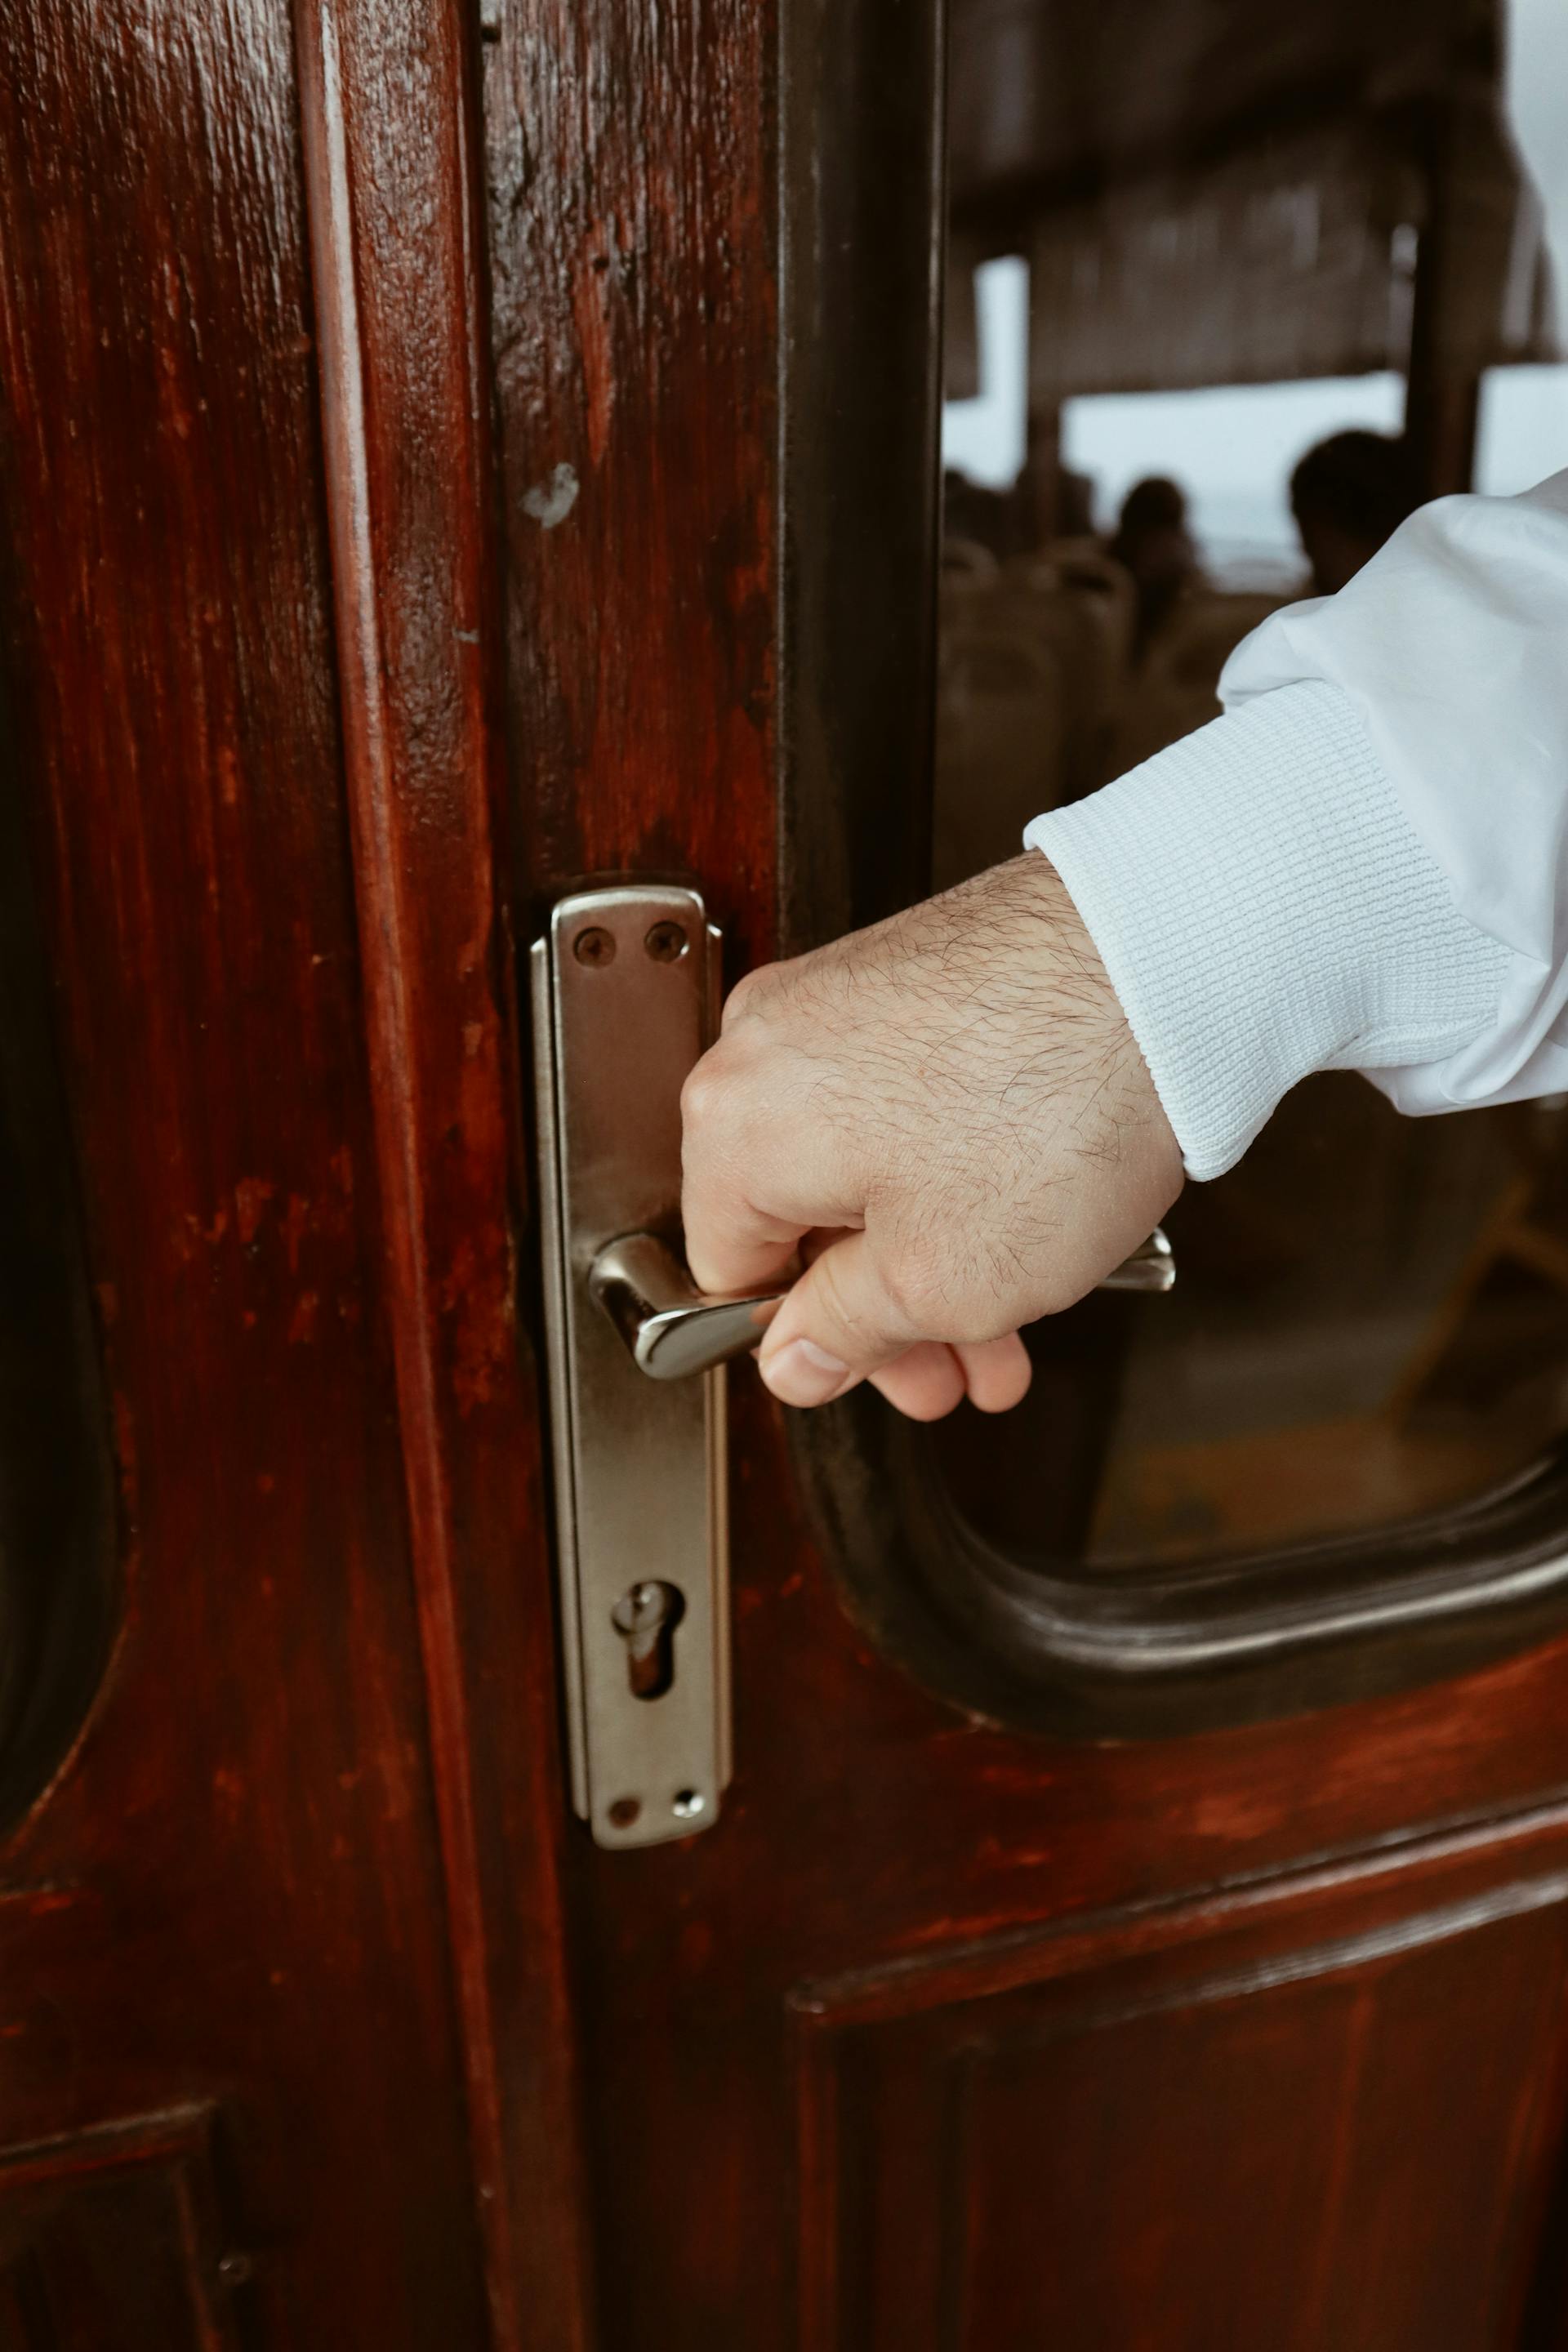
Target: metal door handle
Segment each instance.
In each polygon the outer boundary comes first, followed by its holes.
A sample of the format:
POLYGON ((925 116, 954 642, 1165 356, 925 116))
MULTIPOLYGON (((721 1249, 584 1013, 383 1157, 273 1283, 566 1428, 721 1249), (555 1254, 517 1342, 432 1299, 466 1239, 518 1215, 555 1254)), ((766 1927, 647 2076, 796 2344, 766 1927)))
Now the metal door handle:
MULTIPOLYGON (((624 1235, 598 1253, 589 1272, 589 1292, 615 1327, 637 1367, 653 1380, 668 1381, 703 1372, 755 1349, 790 1285, 784 1283, 745 1293, 717 1295, 700 1293, 674 1247, 659 1235, 645 1232, 624 1235)), ((1159 1293, 1170 1290, 1176 1276, 1173 1256, 1163 1229, 1156 1227, 1142 1244, 1100 1283, 1099 1288, 1159 1293)))
POLYGON ((661 1237, 646 1232, 626 1235, 597 1254, 589 1274, 590 1294, 613 1323, 638 1368, 655 1381, 674 1380, 706 1371, 756 1348, 789 1285, 771 1285, 750 1294, 702 1294, 672 1246, 661 1237))
POLYGON ((1156 1225, 1143 1243, 1096 1286, 1106 1290, 1163 1294, 1171 1290, 1176 1279, 1176 1265, 1171 1244, 1162 1226, 1156 1225))

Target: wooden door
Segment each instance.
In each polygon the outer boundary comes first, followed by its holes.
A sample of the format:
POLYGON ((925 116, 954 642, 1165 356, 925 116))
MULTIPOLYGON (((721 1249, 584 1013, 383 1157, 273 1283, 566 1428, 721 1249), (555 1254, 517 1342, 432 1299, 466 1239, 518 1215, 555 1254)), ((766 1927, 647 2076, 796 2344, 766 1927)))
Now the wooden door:
POLYGON ((580 2342, 576 2194, 555 1852, 561 1826, 537 1411, 513 1317, 520 1235, 510 959, 491 816, 502 740, 484 667, 495 633, 475 25, 460 11, 240 0, 211 8, 20 0, 5 10, 0 81, 0 327, 7 719, 5 1501, 0 1787, 0 2340, 19 2352, 241 2344, 432 2347, 580 2342), (25 1213, 40 1242, 29 1292, 9 1235, 25 1213))
MULTIPOLYGON (((1555 2345, 1566 2325, 1559 2191, 1568 2053, 1568 1680, 1559 1471, 1442 1519, 1208 1569, 1095 1580, 975 1535, 942 1446, 864 1396, 786 1426, 743 1372, 731 1386, 736 1778, 719 1825, 688 1843, 613 1854, 567 1841, 600 2342, 819 2352, 1221 2352, 1555 2345)), ((929 761, 941 52, 938 12, 889 0, 573 8, 508 0, 486 84, 516 803, 529 923, 584 878, 626 871, 693 877, 726 931, 730 975, 920 890, 929 761)), ((1068 1324, 1031 1435, 1042 1498, 1092 1460, 1099 1377, 1093 1325, 1068 1324)))
POLYGON ((26 1689, 0 1675, 0 2342, 11 2345, 881 2347, 1550 2347, 1564 2341, 1560 2158, 1568 1890, 1568 1666, 1554 1477, 1463 1522, 1258 1579, 1092 1593, 968 1540, 939 1463, 868 1402, 789 1430, 743 1374, 732 1393, 736 1780, 713 1830, 642 1853, 601 1853, 569 1818, 563 1780, 538 1374, 540 1318, 511 954, 565 889, 616 872, 694 878, 725 928, 731 975, 920 888, 930 704, 940 28, 910 0, 487 1, 486 14, 342 0, 183 8, 8 0, 0 121, 9 772, 28 842, 5 1107, 37 1259, 35 1425, 7 1419, 6 1623, 27 1627, 26 1689))

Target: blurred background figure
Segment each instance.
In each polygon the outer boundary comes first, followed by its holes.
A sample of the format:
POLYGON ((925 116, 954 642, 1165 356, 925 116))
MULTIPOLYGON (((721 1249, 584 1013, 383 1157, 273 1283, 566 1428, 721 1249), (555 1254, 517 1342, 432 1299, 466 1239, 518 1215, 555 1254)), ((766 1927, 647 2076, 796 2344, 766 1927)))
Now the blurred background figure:
POLYGON ((1149 477, 1134 484, 1123 501, 1116 530, 1106 551, 1130 573, 1136 592, 1137 610, 1133 651, 1138 659, 1186 591, 1200 578, 1197 551, 1188 528, 1186 498, 1178 484, 1164 477, 1149 477))
POLYGON ((1019 499, 973 480, 962 470, 952 467, 945 468, 942 478, 943 537, 949 542, 985 550, 1000 564, 1027 550, 1029 540, 1026 514, 1019 499))
POLYGON ((1421 501, 1419 487, 1405 443, 1394 437, 1363 429, 1337 433, 1310 449, 1296 467, 1290 483, 1291 506, 1317 594, 1333 594, 1359 572, 1421 501))

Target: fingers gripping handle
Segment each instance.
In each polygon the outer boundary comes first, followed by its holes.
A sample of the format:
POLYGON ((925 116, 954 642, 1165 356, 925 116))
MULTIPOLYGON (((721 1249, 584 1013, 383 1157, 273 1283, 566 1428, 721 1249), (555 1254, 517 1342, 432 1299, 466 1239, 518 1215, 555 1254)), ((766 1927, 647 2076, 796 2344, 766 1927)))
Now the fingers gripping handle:
MULTIPOLYGON (((598 1254, 589 1275, 590 1294, 615 1327, 639 1369, 655 1380, 677 1380, 701 1372, 755 1349, 789 1286, 787 1283, 749 1293, 711 1296, 700 1292, 680 1258, 667 1241, 651 1233, 623 1235, 598 1254)), ((1159 1227, 1097 1286, 1105 1289, 1166 1292, 1173 1286, 1176 1269, 1169 1240, 1159 1227)))
POLYGON ((588 1276, 591 1296, 614 1324, 637 1367, 654 1380, 675 1380, 705 1371, 755 1348, 789 1286, 786 1283, 756 1293, 714 1296, 700 1293, 683 1263, 668 1243, 653 1234, 640 1233, 622 1237, 599 1253, 588 1276))

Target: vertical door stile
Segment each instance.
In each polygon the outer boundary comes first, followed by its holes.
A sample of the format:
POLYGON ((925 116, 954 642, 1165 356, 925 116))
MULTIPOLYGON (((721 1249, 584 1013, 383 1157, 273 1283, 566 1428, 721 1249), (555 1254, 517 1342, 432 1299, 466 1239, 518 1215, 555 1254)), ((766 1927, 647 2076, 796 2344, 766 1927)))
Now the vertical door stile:
POLYGON ((499 658, 499 604, 490 537, 475 27, 450 4, 419 19, 367 0, 301 0, 296 14, 346 769, 384 1248, 384 1269, 473 2151, 495 2341, 500 2352, 587 2340, 574 2085, 558 1845, 563 1818, 535 1393, 516 1350, 514 1202, 521 1190, 512 978, 497 835, 502 804, 487 665, 499 658))

